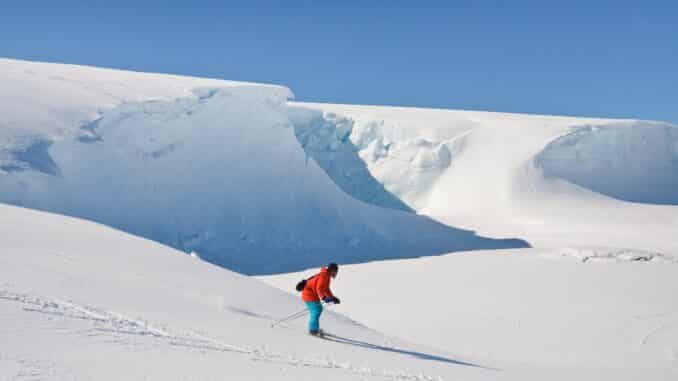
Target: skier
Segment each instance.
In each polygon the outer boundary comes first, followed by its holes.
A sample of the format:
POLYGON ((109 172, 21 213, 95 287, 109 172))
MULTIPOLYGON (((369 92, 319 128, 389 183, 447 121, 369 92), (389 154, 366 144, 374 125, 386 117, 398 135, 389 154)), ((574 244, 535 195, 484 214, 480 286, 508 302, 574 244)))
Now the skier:
POLYGON ((309 312, 309 322, 308 324, 309 334, 316 336, 323 336, 323 333, 319 326, 319 319, 323 309, 321 302, 339 304, 340 300, 331 293, 330 286, 331 279, 336 278, 338 271, 338 265, 335 263, 331 263, 326 267, 321 268, 320 272, 307 280, 302 290, 301 297, 305 303, 309 312))

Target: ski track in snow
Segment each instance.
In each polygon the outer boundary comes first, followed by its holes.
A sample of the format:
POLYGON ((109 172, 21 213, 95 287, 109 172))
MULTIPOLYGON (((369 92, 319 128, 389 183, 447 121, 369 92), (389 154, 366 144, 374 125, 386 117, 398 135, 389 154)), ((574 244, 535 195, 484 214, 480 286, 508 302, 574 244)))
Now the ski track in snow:
POLYGON ((5 372, 10 371, 15 374, 6 380, 20 380, 33 381, 49 379, 70 380, 75 379, 65 370, 53 363, 48 361, 32 359, 19 356, 12 356, 0 353, 0 368, 5 372))
MULTIPOLYGON (((399 380, 428 381, 444 381, 439 377, 435 377, 421 373, 412 373, 404 370, 382 369, 355 366, 350 363, 324 357, 307 357, 301 358, 291 355, 267 351, 260 348, 246 348, 229 344, 194 331, 177 329, 161 324, 151 323, 145 320, 128 317, 118 313, 68 301, 48 298, 5 290, 0 290, 0 299, 22 304, 22 311, 47 314, 70 319, 80 319, 88 321, 96 326, 90 336, 96 336, 100 333, 109 333, 145 336, 161 340, 172 346, 183 347, 204 351, 217 352, 226 352, 250 356, 250 360, 304 367, 321 368, 342 370, 363 376, 381 377, 399 380)), ((41 379, 45 376, 54 375, 57 367, 53 364, 38 364, 31 359, 0 357, 0 363, 6 360, 13 361, 21 366, 15 378, 23 380, 41 379)))
MULTIPOLYGON (((678 319, 676 319, 678 311, 669 311, 637 316, 635 318, 642 321, 653 320, 658 320, 658 324, 641 338, 640 343, 642 345, 647 345, 653 339, 660 336, 661 334, 671 330, 678 326, 678 319)), ((675 364, 674 366, 678 365, 678 348, 671 348, 667 349, 668 360, 675 364)))

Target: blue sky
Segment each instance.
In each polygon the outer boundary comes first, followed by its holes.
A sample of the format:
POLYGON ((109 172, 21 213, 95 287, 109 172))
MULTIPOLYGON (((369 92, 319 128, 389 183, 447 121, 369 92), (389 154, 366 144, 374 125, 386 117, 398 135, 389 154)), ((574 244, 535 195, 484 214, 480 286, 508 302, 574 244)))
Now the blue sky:
POLYGON ((19 58, 282 84, 291 87, 299 100, 346 103, 378 104, 593 116, 630 117, 678 122, 678 1, 408 1, 256 1, 238 2, 216 1, 7 1, 3 1, 0 11, 0 56, 19 58))

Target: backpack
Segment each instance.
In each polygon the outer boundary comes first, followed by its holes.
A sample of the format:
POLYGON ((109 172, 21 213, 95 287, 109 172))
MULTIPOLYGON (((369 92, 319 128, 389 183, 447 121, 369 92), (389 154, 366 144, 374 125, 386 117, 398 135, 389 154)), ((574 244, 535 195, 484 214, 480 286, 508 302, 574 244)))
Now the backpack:
POLYGON ((315 277, 315 275, 307 279, 304 279, 298 282, 295 288, 296 288, 297 291, 300 292, 304 290, 307 284, 308 280, 309 280, 315 277))

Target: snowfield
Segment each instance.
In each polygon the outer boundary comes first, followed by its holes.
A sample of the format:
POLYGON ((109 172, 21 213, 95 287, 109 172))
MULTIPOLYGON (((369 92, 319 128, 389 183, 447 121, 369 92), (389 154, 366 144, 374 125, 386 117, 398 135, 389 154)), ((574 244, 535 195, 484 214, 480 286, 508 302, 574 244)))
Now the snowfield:
POLYGON ((229 379, 246 380, 308 380, 322 378, 341 380, 440 380, 456 374, 483 377, 494 372, 466 359, 386 336, 331 312, 323 317, 325 328, 341 336, 333 341, 306 336, 303 319, 273 328, 271 323, 302 308, 299 299, 253 279, 204 262, 167 247, 87 221, 0 204, 0 231, 2 250, 0 263, 0 380, 146 380, 150 379, 203 380, 229 379))
MULTIPOLYGON (((0 166, 0 201, 89 219, 190 252, 195 251, 204 259, 249 275, 299 270, 336 260, 346 264, 370 260, 441 254, 451 251, 529 246, 524 240, 478 237, 472 231, 457 229, 420 215, 361 202, 340 189, 306 153, 296 138, 287 113, 286 99, 291 95, 286 88, 230 83, 204 88, 204 81, 197 81, 189 96, 171 91, 158 100, 149 89, 149 101, 126 100, 110 109, 103 108, 91 119, 73 123, 58 137, 46 127, 20 139, 13 130, 0 132, 6 142, 0 149, 6 159, 0 166)), ((28 77, 27 82, 40 80, 47 89, 64 82, 40 73, 41 65, 12 61, 0 61, 9 68, 28 66, 30 73, 16 69, 4 75, 28 77)), ((61 70, 59 78, 69 76, 68 85, 77 87, 88 82, 69 66, 48 64, 49 72, 61 70)), ((49 115, 56 125, 66 125, 73 111, 55 102, 49 115)), ((80 90, 94 92, 93 100, 107 98, 108 82, 102 81, 80 90)), ((22 88, 24 81, 15 80, 0 89, 0 98, 12 98, 15 88, 22 88)), ((134 92, 132 83, 141 79, 130 76, 110 79, 134 92)), ((47 122, 29 120, 21 122, 31 126, 49 126, 47 122)), ((69 96, 70 87, 65 87, 57 98, 69 96)), ((24 102, 39 109, 41 105, 29 99, 24 102)), ((104 69, 100 76, 108 78, 110 73, 104 69)), ((175 79, 169 76, 163 79, 169 84, 175 79)))
POLYGON ((0 379, 232 379, 573 380, 674 380, 678 372, 678 126, 664 122, 513 114, 470 111, 292 102, 292 91, 280 86, 0 59, 0 362, 0 379), (303 319, 271 329, 271 322, 303 308, 296 295, 289 294, 296 282, 332 260, 343 265, 334 287, 343 302, 323 317, 322 326, 340 337, 324 341, 306 336, 303 319))
MULTIPOLYGON (((307 136, 303 141, 320 163, 329 162, 327 171, 338 183, 362 180, 352 174, 352 167, 344 166, 346 152, 333 147, 351 146, 346 150, 360 157, 361 163, 376 181, 410 209, 452 226, 473 230, 491 237, 511 236, 524 239, 533 247, 553 248, 571 245, 615 247, 659 251, 678 258, 678 143, 678 126, 659 122, 619 120, 392 107, 295 103, 292 107, 316 110, 315 121, 294 124, 307 136)), ((353 193, 354 197, 365 200, 365 195, 353 193)))
MULTIPOLYGON (((578 260, 547 257, 569 253, 481 252, 343 267, 333 287, 344 303, 330 309, 362 320, 351 320, 331 312, 323 317, 323 328, 341 337, 330 342, 305 335, 303 319, 271 328, 273 321, 300 310, 301 302, 294 296, 167 247, 87 221, 0 204, 0 234, 3 238, 0 262, 0 379, 109 380, 173 379, 308 380, 320 377, 333 380, 500 380, 553 379, 673 380, 678 374, 678 317, 676 269, 661 263, 583 263, 578 260), (365 327, 379 327, 385 334, 365 327)), ((302 273, 264 279, 290 291, 302 273)))
MULTIPOLYGON (((675 380, 678 372, 678 268, 660 259, 652 260, 648 253, 639 253, 571 248, 556 251, 528 249, 456 254, 407 260, 377 262, 343 267, 333 289, 343 302, 335 310, 386 333, 432 347, 482 358, 510 379, 619 380, 675 380)), ((312 271, 261 278, 286 291, 298 279, 312 275, 312 271)))

